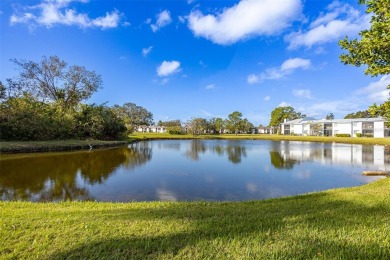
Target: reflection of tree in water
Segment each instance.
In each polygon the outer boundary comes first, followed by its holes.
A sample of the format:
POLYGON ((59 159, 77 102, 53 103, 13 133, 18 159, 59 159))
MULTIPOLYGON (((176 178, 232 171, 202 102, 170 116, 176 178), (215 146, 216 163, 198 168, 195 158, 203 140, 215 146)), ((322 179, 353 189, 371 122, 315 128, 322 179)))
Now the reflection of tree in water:
POLYGON ((206 151, 206 147, 203 141, 199 140, 191 140, 191 144, 190 147, 185 154, 186 154, 187 157, 193 160, 199 160, 199 154, 201 153, 205 153, 206 151))
POLYGON ((270 153, 271 163, 275 168, 280 169, 292 169, 295 164, 299 163, 299 161, 287 157, 287 156, 283 157, 281 152, 283 149, 284 154, 286 155, 290 152, 289 142, 274 142, 273 141, 272 146, 270 153))
POLYGON ((145 163, 151 159, 151 149, 145 145, 139 144, 126 147, 88 152, 56 153, 32 155, 26 157, 0 160, 0 198, 6 200, 20 200, 47 201, 70 200, 85 200, 92 199, 89 194, 87 189, 81 186, 76 182, 79 175, 83 180, 91 185, 104 182, 119 166, 123 165, 127 168, 131 168, 145 163))
POLYGON ((232 146, 228 145, 226 148, 226 153, 227 151, 229 161, 230 161, 235 164, 240 163, 242 159, 242 157, 246 157, 246 151, 245 147, 241 146, 232 146))
POLYGON ((280 152, 276 151, 270 151, 271 164, 276 168, 279 169, 292 169, 295 164, 299 163, 299 161, 287 158, 288 159, 283 158, 283 157, 280 152))
POLYGON ((214 145, 211 147, 207 147, 204 142, 205 141, 199 140, 192 140, 191 143, 190 147, 185 154, 189 158, 196 161, 200 159, 199 155, 204 153, 209 149, 213 151, 215 153, 221 156, 227 155, 229 161, 236 164, 236 163, 240 163, 243 157, 246 157, 246 149, 244 146, 240 146, 235 144, 223 145, 214 145))

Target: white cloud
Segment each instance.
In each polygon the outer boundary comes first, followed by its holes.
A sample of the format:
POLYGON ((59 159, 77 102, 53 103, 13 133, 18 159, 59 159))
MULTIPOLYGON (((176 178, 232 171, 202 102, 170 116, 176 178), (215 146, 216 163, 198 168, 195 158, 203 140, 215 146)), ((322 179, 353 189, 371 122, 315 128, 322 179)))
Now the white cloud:
POLYGON ((144 57, 148 56, 148 55, 152 50, 153 46, 148 46, 150 47, 144 48, 142 50, 142 54, 144 57))
POLYGON ((157 73, 159 77, 167 76, 171 75, 180 71, 180 62, 176 61, 163 61, 161 65, 157 67, 157 73))
POLYGON ((116 10, 106 13, 105 16, 101 16, 96 18, 91 18, 85 13, 79 13, 74 9, 69 8, 69 5, 73 2, 79 2, 86 3, 86 0, 45 0, 38 5, 25 7, 24 9, 31 12, 21 12, 13 13, 10 18, 10 24, 13 25, 19 23, 27 24, 31 28, 38 26, 44 26, 48 28, 52 27, 57 24, 71 26, 77 26, 81 28, 90 28, 94 27, 104 29, 118 27, 122 15, 116 10))
POLYGON ((356 94, 359 95, 363 95, 367 97, 371 102, 382 103, 388 99, 389 97, 389 91, 386 87, 390 85, 390 75, 386 75, 386 76, 381 77, 379 81, 373 82, 371 83, 367 86, 363 88, 357 90, 356 94))
POLYGON ((310 67, 311 63, 311 61, 307 59, 297 58, 291 58, 293 59, 289 59, 284 62, 283 63, 280 68, 281 71, 288 71, 298 69, 298 68, 307 69, 310 67))
POLYGON ((264 99, 264 101, 269 101, 270 100, 270 96, 265 96, 264 99))
POLYGON ((336 117, 341 118, 350 113, 366 109, 375 102, 381 104, 389 98, 389 91, 387 87, 390 83, 390 76, 387 75, 380 78, 379 80, 372 82, 366 86, 358 89, 354 92, 342 99, 330 101, 320 102, 315 100, 315 103, 303 105, 301 103, 299 107, 300 108, 296 107, 298 111, 301 111, 308 116, 318 118, 323 118, 326 114, 332 113, 336 115, 336 117))
POLYGON ((311 91, 308 89, 294 89, 293 91, 293 95, 297 97, 301 97, 309 99, 311 99, 311 91))
POLYGON ((215 84, 210 84, 206 86, 205 89, 207 90, 214 89, 215 88, 215 84))
POLYGON ((165 10, 161 12, 156 16, 157 20, 155 24, 151 24, 152 31, 155 32, 156 32, 161 28, 166 26, 172 22, 172 17, 171 19, 170 12, 167 10, 165 10))
POLYGON ((285 40, 289 42, 289 49, 295 49, 304 46, 310 48, 314 45, 337 41, 347 36, 356 36, 360 31, 370 27, 370 14, 362 14, 356 9, 347 4, 342 4, 335 0, 331 5, 328 6, 328 13, 322 13, 308 26, 308 30, 304 31, 293 32, 285 37, 285 40))
POLYGON ((280 107, 285 107, 290 106, 292 105, 284 101, 282 102, 277 106, 280 107))
POLYGON ((223 45, 233 44, 238 41, 255 36, 270 35, 276 35, 291 25, 291 22, 300 17, 301 13, 301 0, 285 0, 282 4, 278 1, 272 0, 243 0, 231 7, 223 9, 223 11, 214 15, 210 14, 204 15, 199 11, 192 11, 188 17, 188 26, 196 36, 203 37, 210 40, 215 43, 223 45))
POLYGON ((288 75, 292 73, 297 69, 303 69, 305 70, 311 67, 311 60, 307 59, 297 58, 293 58, 287 60, 282 63, 280 67, 276 68, 271 68, 267 69, 263 72, 257 75, 255 74, 248 75, 247 80, 248 84, 252 84, 259 83, 265 80, 274 80, 283 78, 288 75))

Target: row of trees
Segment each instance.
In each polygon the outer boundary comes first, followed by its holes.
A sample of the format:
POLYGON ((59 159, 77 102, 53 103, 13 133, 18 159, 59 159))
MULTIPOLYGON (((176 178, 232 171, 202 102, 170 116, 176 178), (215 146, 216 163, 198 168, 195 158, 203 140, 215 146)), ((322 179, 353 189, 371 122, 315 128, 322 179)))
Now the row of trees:
POLYGON ((44 56, 40 62, 11 59, 20 72, 18 76, 7 80, 6 86, 0 81, 0 140, 46 140, 75 138, 80 139, 94 138, 103 140, 118 139, 124 137, 138 125, 153 123, 153 115, 144 108, 132 103, 126 103, 122 106, 117 105, 110 107, 105 105, 87 104, 81 103, 102 87, 101 76, 81 66, 70 66, 55 55, 48 58, 44 56))
POLYGON ((188 121, 186 125, 187 132, 188 132, 194 135, 198 135, 204 133, 222 133, 227 132, 236 134, 241 133, 249 133, 254 126, 247 118, 242 118, 242 112, 235 111, 229 114, 227 119, 218 118, 214 117, 209 120, 202 118, 194 118, 188 121))

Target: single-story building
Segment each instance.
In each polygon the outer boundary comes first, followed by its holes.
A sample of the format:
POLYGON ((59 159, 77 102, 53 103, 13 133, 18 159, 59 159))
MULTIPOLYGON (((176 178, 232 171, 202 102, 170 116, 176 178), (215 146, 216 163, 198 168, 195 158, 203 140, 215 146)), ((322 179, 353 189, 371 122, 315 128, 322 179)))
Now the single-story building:
POLYGON ((270 127, 260 126, 258 127, 252 128, 251 131, 252 134, 271 134, 271 129, 270 127))
POLYGON ((151 126, 147 126, 143 125, 144 126, 138 126, 136 129, 137 132, 152 133, 166 133, 167 131, 166 127, 162 126, 154 126, 156 125, 151 126))
POLYGON ((377 118, 364 118, 348 119, 316 120, 312 118, 305 118, 288 121, 281 123, 281 133, 285 135, 324 136, 335 136, 338 134, 348 134, 352 137, 362 136, 365 137, 375 137, 377 138, 390 137, 390 130, 388 122, 385 118, 379 117, 377 118))

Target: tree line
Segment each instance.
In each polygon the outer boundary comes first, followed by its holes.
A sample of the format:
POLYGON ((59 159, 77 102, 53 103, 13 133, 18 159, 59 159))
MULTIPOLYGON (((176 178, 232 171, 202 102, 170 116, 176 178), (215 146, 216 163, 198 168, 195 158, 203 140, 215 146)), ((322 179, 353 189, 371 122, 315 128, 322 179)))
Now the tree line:
POLYGON ((127 103, 110 107, 105 104, 88 104, 82 103, 102 87, 102 80, 100 75, 81 66, 69 66, 66 62, 55 56, 48 57, 44 56, 40 62, 12 59, 12 61, 20 72, 18 76, 6 80, 6 86, 0 81, 0 140, 44 140, 67 139, 90 139, 111 140, 125 138, 129 132, 133 131, 135 125, 153 123, 153 114, 143 108, 132 103, 127 103))

